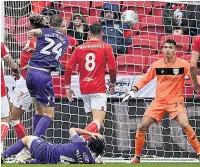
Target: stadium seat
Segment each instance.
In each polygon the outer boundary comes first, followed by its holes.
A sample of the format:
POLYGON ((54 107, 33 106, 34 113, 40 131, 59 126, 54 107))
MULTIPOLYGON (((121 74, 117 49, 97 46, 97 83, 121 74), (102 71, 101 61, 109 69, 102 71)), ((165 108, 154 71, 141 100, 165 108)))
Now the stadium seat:
POLYGON ((158 36, 158 40, 160 40, 162 36, 166 35, 165 34, 165 29, 163 23, 163 18, 161 16, 157 17, 153 16, 148 16, 143 18, 140 24, 140 34, 143 35, 156 35, 158 36))
POLYGON ((32 1, 32 12, 36 13, 40 13, 38 14, 42 13, 43 9, 46 8, 50 7, 52 2, 50 1, 32 1))
POLYGON ((194 94, 194 88, 192 82, 192 80, 188 79, 190 80, 185 80, 184 86, 183 93, 186 99, 187 98, 193 98, 194 94))
POLYGON ((84 16, 85 15, 88 15, 89 13, 90 1, 61 1, 61 3, 60 10, 64 12, 65 12, 66 15, 68 15, 68 17, 72 17, 70 16, 75 12, 82 12, 84 16))
POLYGON ((24 32, 27 32, 30 28, 30 24, 29 17, 21 17, 23 18, 19 18, 17 22, 16 33, 16 34, 24 32))
POLYGON ((150 1, 123 1, 122 9, 122 13, 123 12, 127 10, 131 10, 135 11, 138 15, 139 21, 141 21, 144 16, 145 18, 145 16, 150 14, 152 7, 152 2, 150 1))
MULTIPOLYGON (((103 2, 97 1, 92 1, 92 5, 90 9, 90 16, 95 16, 99 17, 100 15, 100 13, 102 10, 103 5, 109 1, 101 1, 103 2)), ((121 2, 122 1, 110 1, 110 3, 115 4, 119 4, 120 6, 121 2)))
POLYGON ((99 17, 95 16, 90 16, 86 18, 86 20, 89 26, 95 22, 99 22, 99 17))
POLYGON ((187 61, 190 62, 191 60, 191 54, 184 54, 182 58, 187 61))
POLYGON ((163 16, 164 13, 164 9, 166 5, 166 2, 153 1, 155 2, 153 2, 152 15, 157 16, 163 16))
POLYGON ((57 76, 53 76, 52 78, 53 84, 53 86, 55 97, 61 98, 60 97, 66 96, 66 91, 64 81, 64 75, 63 77, 57 76))
POLYGON ((66 36, 69 40, 69 44, 67 52, 68 54, 72 54, 73 48, 74 47, 75 48, 78 44, 78 42, 74 37, 67 34, 66 35, 66 36))
POLYGON ((172 39, 176 41, 177 45, 176 50, 177 48, 177 54, 175 54, 179 57, 182 57, 183 55, 188 53, 189 52, 190 44, 190 36, 184 35, 166 35, 168 36, 164 36, 161 38, 159 48, 161 49, 163 47, 164 41, 166 41, 168 39, 172 39))
POLYGON ((143 56, 139 55, 118 55, 116 59, 118 71, 118 74, 127 75, 127 74, 130 75, 139 75, 143 74, 143 64, 145 64, 143 56))
POLYGON ((9 17, 5 16, 4 19, 4 24, 5 28, 9 30, 9 33, 14 33, 15 32, 15 28, 16 22, 15 18, 11 17, 9 17))
POLYGON ((133 38, 133 43, 128 48, 128 54, 141 55, 145 57, 147 57, 151 55, 155 55, 156 54, 158 49, 158 45, 157 36, 147 35, 138 35, 133 38))

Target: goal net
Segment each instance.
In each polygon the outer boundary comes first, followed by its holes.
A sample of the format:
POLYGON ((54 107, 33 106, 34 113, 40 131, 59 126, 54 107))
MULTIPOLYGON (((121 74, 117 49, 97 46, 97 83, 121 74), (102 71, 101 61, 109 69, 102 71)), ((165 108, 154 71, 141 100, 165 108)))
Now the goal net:
MULTIPOLYGON (((146 108, 151 102, 155 95, 156 79, 152 81, 139 92, 136 99, 132 99, 125 103, 122 103, 122 98, 130 88, 132 84, 139 80, 147 70, 150 65, 159 58, 163 56, 161 50, 164 40, 172 38, 177 42, 177 56, 189 61, 191 56, 192 42, 193 36, 197 35, 197 25, 200 10, 197 10, 200 4, 188 4, 182 1, 181 4, 192 5, 192 20, 195 24, 188 25, 188 18, 183 18, 186 22, 186 31, 184 28, 184 35, 173 35, 173 30, 175 26, 172 25, 172 17, 166 13, 166 7, 170 13, 180 7, 172 8, 167 2, 137 1, 111 1, 110 3, 118 5, 118 9, 109 8, 120 14, 126 10, 133 10, 138 14, 139 22, 130 28, 122 29, 117 25, 117 21, 115 27, 107 29, 107 41, 113 41, 112 46, 116 48, 115 55, 118 68, 118 74, 115 93, 112 95, 108 94, 108 101, 107 112, 104 127, 100 130, 106 139, 106 150, 104 155, 107 159, 115 162, 125 160, 129 160, 134 153, 135 143, 135 137, 137 126, 141 120, 146 108)), ((97 21, 102 21, 104 14, 102 6, 107 2, 93 1, 10 1, 4 1, 4 19, 5 37, 4 41, 9 49, 12 56, 17 63, 20 64, 20 52, 25 45, 27 40, 27 32, 29 28, 29 16, 32 11, 38 13, 56 11, 62 16, 65 21, 66 28, 71 24, 70 20, 73 12, 82 12, 88 26, 97 21)), ((186 136, 176 121, 171 121, 167 114, 164 119, 158 124, 153 124, 148 130, 146 137, 146 143, 142 152, 142 160, 151 161, 189 161, 189 158, 195 159, 196 155, 193 149, 187 140, 186 136)), ((73 75, 72 80, 72 87, 75 91, 75 98, 74 102, 68 102, 66 98, 61 76, 52 73, 53 77, 54 89, 56 97, 55 117, 48 129, 43 137, 48 141, 54 143, 65 143, 69 142, 69 127, 75 127, 84 128, 89 120, 84 111, 84 106, 79 89, 79 80, 78 75, 73 75)), ((185 97, 189 121, 196 133, 200 142, 200 95, 194 93, 191 80, 186 80, 183 92, 185 97)), ((29 135, 33 134, 33 120, 34 110, 31 106, 30 110, 23 112, 22 119, 29 135)), ((64 65, 72 53, 74 46, 75 48, 81 39, 84 43, 86 39, 73 36, 68 34, 70 41, 69 49, 66 53, 67 58, 62 60, 64 65)), ((15 86, 15 82, 12 78, 10 69, 5 64, 4 69, 5 79, 9 95, 15 86)), ((8 135, 3 144, 5 149, 17 140, 16 135, 11 127, 8 135)), ((78 73, 75 68, 74 74, 78 73)), ((107 84, 109 81, 109 77, 107 77, 107 84)))

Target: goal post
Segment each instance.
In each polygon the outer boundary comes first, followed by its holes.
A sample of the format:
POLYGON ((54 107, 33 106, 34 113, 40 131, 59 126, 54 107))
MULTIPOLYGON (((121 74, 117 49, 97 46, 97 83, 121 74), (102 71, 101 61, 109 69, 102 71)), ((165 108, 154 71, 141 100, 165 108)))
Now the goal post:
MULTIPOLYGON (((119 54, 116 60, 118 67, 118 72, 115 95, 108 95, 108 101, 106 118, 101 133, 106 137, 106 148, 104 156, 105 162, 128 162, 134 153, 135 145, 135 136, 138 124, 141 120, 145 110, 155 96, 156 80, 151 81, 146 87, 137 93, 137 98, 129 100, 128 102, 122 103, 122 98, 126 92, 130 90, 131 85, 140 79, 147 70, 151 63, 157 59, 161 55, 159 47, 155 48, 140 45, 134 46, 131 45, 131 53, 123 54, 119 54), (156 49, 155 55, 146 55, 150 51, 156 49)), ((186 136, 180 126, 175 121, 171 121, 167 114, 164 119, 158 124, 153 124, 148 130, 146 137, 146 143, 143 149, 141 158, 143 162, 194 162, 196 155, 193 149, 187 140, 186 136)), ((56 96, 55 117, 45 134, 43 138, 52 143, 64 143, 69 142, 69 128, 72 127, 84 128, 89 121, 89 117, 84 113, 84 107, 79 88, 79 79, 78 75, 72 75, 72 87, 75 91, 75 97, 73 102, 69 102, 65 97, 64 88, 61 82, 61 76, 53 75, 54 90, 56 96)), ((9 31, 9 37, 5 38, 5 42, 17 62, 20 60, 20 52, 26 42, 27 38, 26 33, 29 27, 28 19, 31 9, 39 9, 40 13, 46 7, 52 7, 50 3, 41 3, 38 1, 12 1, 5 1, 4 4, 5 15, 4 15, 6 31, 9 31)), ((99 15, 90 15, 93 14, 99 14, 104 2, 96 1, 55 1, 53 6, 65 20, 68 26, 70 23, 70 17, 74 10, 79 10, 83 12, 89 26, 95 19, 99 20, 99 15)), ((196 133, 200 142, 200 99, 199 95, 194 94, 191 81, 187 81, 184 90, 185 100, 190 124, 196 133)), ((31 106, 30 110, 24 112, 22 116, 22 120, 26 128, 28 136, 33 134, 33 120, 34 110, 31 106)), ((152 12, 155 7, 151 4, 151 8, 141 1, 138 0, 139 8, 129 8, 138 12, 143 12, 145 17, 150 17, 154 16, 152 12)), ((9 68, 4 66, 5 80, 9 95, 15 86, 15 82, 12 78, 9 68)), ((7 137, 4 142, 4 149, 14 143, 17 139, 13 129, 11 128, 7 137)), ((128 38, 143 40, 140 33, 140 29, 129 29, 132 35, 128 38)), ((112 1, 121 7, 121 12, 124 7, 131 7, 130 1, 112 1)), ((147 36, 151 29, 143 30, 147 36)), ((190 56, 191 49, 183 55, 190 56)), ((164 11, 164 5, 158 8, 164 11)), ((159 46, 161 38, 156 42, 159 46)), ((107 84, 110 77, 106 76, 107 84)), ((71 54, 69 50, 68 53, 69 58, 71 54)), ((150 44, 152 39, 148 39, 150 44)), ((132 4, 135 7, 136 4, 132 4)), ((70 44, 74 47, 72 43, 70 44)))

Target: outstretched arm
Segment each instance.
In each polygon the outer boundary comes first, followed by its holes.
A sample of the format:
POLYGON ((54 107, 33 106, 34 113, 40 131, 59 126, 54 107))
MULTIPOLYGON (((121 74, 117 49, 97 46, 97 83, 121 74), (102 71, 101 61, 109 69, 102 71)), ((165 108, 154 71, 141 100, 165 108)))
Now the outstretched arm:
POLYGON ((101 135, 97 133, 92 133, 88 131, 78 128, 70 128, 69 132, 70 136, 73 136, 77 134, 80 135, 88 135, 92 137, 92 138, 96 138, 96 137, 100 139, 104 139, 105 138, 101 135))
POLYGON ((193 50, 190 64, 190 69, 191 75, 193 82, 194 86, 198 84, 197 75, 197 63, 199 59, 200 56, 198 52, 194 51, 193 50))
POLYGON ((28 30, 28 34, 27 32, 28 39, 35 37, 38 38, 42 36, 42 30, 40 29, 33 29, 29 31, 28 30))

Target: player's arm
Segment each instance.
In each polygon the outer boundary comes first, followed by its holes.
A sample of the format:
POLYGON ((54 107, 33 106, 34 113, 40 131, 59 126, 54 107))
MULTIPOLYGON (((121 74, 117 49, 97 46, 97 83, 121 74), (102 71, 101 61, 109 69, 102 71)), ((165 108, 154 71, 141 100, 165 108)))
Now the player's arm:
POLYGON ((153 64, 148 70, 147 72, 136 84, 132 85, 132 89, 129 91, 123 99, 122 102, 124 102, 130 98, 134 98, 135 97, 135 93, 141 89, 153 79, 156 75, 155 69, 153 64))
POLYGON ((200 56, 199 52, 195 51, 192 51, 192 53, 190 65, 190 71, 192 79, 194 85, 198 85, 197 74, 197 63, 200 57, 200 56))
POLYGON ((70 89, 71 82, 71 78, 72 72, 76 65, 78 61, 77 52, 78 52, 78 48, 76 48, 72 54, 72 55, 68 63, 66 64, 65 69, 65 82, 67 90, 69 87, 70 89))
POLYGON ((42 29, 38 28, 40 29, 33 29, 29 31, 28 31, 27 35, 29 39, 34 37, 38 38, 42 36, 42 29))
POLYGON ((93 133, 79 128, 70 128, 69 133, 71 137, 77 135, 77 134, 80 135, 87 135, 92 137, 93 138, 98 138, 104 140, 104 137, 101 135, 97 133, 93 133))
POLYGON ((116 79, 116 64, 115 59, 113 53, 112 47, 110 45, 107 49, 107 53, 106 58, 109 70, 110 80, 111 84, 115 85, 116 79))

